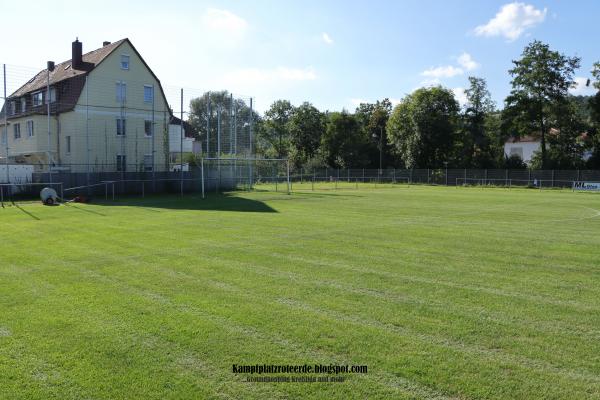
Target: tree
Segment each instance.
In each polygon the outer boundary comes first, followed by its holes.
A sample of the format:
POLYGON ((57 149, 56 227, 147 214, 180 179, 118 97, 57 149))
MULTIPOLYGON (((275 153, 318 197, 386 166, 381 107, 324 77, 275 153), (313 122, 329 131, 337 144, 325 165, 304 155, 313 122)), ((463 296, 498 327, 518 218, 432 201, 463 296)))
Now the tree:
POLYGON ((344 168, 355 167, 363 167, 369 164, 369 160, 363 150, 366 144, 365 138, 361 133, 360 126, 356 117, 344 110, 341 112, 330 113, 326 129, 321 141, 321 149, 328 165, 332 167, 344 168))
POLYGON ((600 61, 594 64, 592 72, 594 79, 593 85, 598 90, 596 94, 589 99, 588 103, 589 107, 590 121, 591 128, 589 132, 591 137, 591 141, 590 146, 592 147, 593 153, 588 163, 589 168, 600 168, 600 61))
POLYGON ((230 93, 225 91, 206 92, 200 97, 195 98, 190 101, 190 112, 188 121, 192 127, 192 131, 196 133, 196 138, 203 143, 203 151, 209 150, 211 154, 216 153, 218 144, 218 122, 220 113, 221 127, 221 152, 240 153, 250 153, 250 119, 254 125, 260 124, 260 117, 254 110, 250 110, 249 105, 242 99, 232 97, 230 93), (231 108, 233 99, 233 110, 231 108))
POLYGON ((296 107, 288 123, 289 132, 292 149, 291 159, 296 166, 301 166, 316 155, 318 149, 321 141, 321 138, 326 128, 326 120, 324 114, 311 104, 307 102, 303 102, 299 107, 296 107))
POLYGON ((451 160, 454 138, 457 126, 459 106, 452 91, 440 86, 428 88, 422 88, 405 97, 395 108, 387 124, 387 137, 403 161, 407 168, 427 167, 426 168, 440 167, 451 160))
POLYGON ((512 88, 510 95, 506 99, 505 116, 509 122, 506 126, 511 127, 519 135, 524 135, 539 132, 541 139, 541 167, 546 168, 546 143, 548 131, 552 126, 552 118, 558 104, 566 99, 569 89, 575 86, 573 78, 575 70, 580 67, 580 57, 568 57, 556 51, 551 50, 548 45, 538 41, 532 41, 524 50, 520 60, 513 60, 514 67, 509 72, 513 78, 511 82, 512 88))
POLYGON ((264 121, 261 132, 262 138, 274 148, 276 158, 286 158, 288 155, 290 143, 290 137, 288 124, 294 111, 294 108, 288 100, 276 100, 264 114, 264 121))
POLYGON ((390 159, 391 153, 389 144, 385 133, 387 122, 392 110, 392 105, 388 98, 386 98, 375 103, 362 103, 356 108, 355 115, 365 138, 367 144, 364 150, 368 155, 371 167, 382 167, 386 165, 390 159))
POLYGON ((488 168, 493 158, 490 150, 490 138, 486 133, 486 116, 495 111, 495 105, 491 98, 485 79, 474 77, 469 77, 469 86, 465 91, 467 103, 463 117, 463 127, 464 131, 463 142, 465 153, 465 158, 464 162, 465 166, 477 168, 488 168))

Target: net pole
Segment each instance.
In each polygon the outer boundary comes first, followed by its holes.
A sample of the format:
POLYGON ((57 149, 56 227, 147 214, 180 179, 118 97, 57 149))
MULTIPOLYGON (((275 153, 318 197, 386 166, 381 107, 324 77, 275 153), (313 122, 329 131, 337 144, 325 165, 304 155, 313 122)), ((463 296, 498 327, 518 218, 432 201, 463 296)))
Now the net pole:
POLYGON ((184 175, 183 168, 183 138, 184 134, 183 129, 183 88, 181 88, 180 95, 180 190, 180 194, 183 198, 183 179, 184 175))
POLYGON ((204 159, 202 156, 201 161, 201 183, 202 197, 204 200, 205 196, 205 190, 204 171, 204 159))
POLYGON ((233 101, 233 95, 234 94, 230 93, 230 112, 229 119, 230 127, 229 151, 229 155, 233 154, 233 145, 232 147, 233 141, 233 110, 234 106, 233 101))
MULTIPOLYGON (((251 96, 250 101, 250 114, 249 119, 250 117, 249 124, 249 154, 251 157, 254 155, 253 148, 253 99, 251 96)), ((250 189, 252 189, 252 179, 253 175, 252 164, 250 164, 250 189)))
POLYGON ((87 74, 85 79, 86 93, 86 124, 85 128, 86 132, 86 179, 87 191, 88 197, 90 194, 90 158, 89 135, 89 82, 87 74))
POLYGON ((206 152, 208 157, 210 157, 210 124, 211 112, 211 108, 210 101, 211 103, 210 90, 207 94, 207 110, 206 123, 207 135, 206 152))
POLYGON ((50 114, 50 69, 48 64, 47 73, 47 86, 46 91, 47 101, 46 99, 47 105, 47 125, 48 141, 48 145, 47 160, 48 164, 49 182, 52 183, 51 164, 50 158, 51 156, 51 137, 50 114))
POLYGON ((153 192, 156 192, 156 178, 155 171, 156 167, 155 156, 156 151, 155 148, 155 95, 154 84, 151 87, 152 94, 151 92, 152 98, 152 113, 151 117, 152 119, 151 123, 152 147, 151 151, 152 153, 152 175, 153 187, 152 185, 153 192))
POLYGON ((5 109, 4 116, 4 136, 6 148, 6 159, 5 157, 6 175, 7 183, 10 183, 10 177, 8 160, 9 158, 8 123, 7 120, 8 110, 7 93, 6 84, 7 80, 6 73, 6 64, 3 64, 3 81, 4 85, 3 89, 4 101, 5 104, 4 109, 5 109))
POLYGON ((289 160, 286 161, 287 169, 287 194, 289 195, 291 191, 290 174, 290 167, 289 160))

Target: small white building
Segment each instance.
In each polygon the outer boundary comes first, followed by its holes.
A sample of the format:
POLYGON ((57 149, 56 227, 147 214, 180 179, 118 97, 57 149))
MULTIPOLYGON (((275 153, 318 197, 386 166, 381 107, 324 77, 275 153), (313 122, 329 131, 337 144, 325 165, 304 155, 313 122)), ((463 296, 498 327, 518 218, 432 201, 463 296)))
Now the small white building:
MULTIPOLYGON (((168 132, 169 134, 169 157, 171 166, 170 170, 180 169, 181 158, 182 152, 184 158, 190 154, 197 154, 201 153, 201 147, 192 135, 192 128, 189 123, 183 121, 183 126, 180 119, 174 116, 170 119, 168 132)), ((186 170, 186 163, 184 163, 184 170, 186 170)))
POLYGON ((541 149, 541 139, 528 135, 520 138, 511 138, 506 141, 504 145, 504 153, 507 158, 516 155, 520 157, 527 164, 531 163, 534 153, 541 149))

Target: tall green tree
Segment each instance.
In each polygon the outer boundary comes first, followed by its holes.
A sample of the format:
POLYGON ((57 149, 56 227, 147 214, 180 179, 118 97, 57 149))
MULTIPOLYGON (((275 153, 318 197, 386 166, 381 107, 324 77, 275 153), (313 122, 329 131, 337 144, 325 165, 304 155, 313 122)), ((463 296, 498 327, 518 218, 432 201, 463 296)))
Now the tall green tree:
POLYGON ((451 155, 453 151, 453 144, 459 116, 459 106, 451 90, 438 86, 429 88, 422 88, 405 97, 394 109, 387 125, 387 136, 407 168, 429 168, 442 167, 444 163, 451 162, 451 155))
POLYGON ((322 136, 326 128, 326 120, 325 115, 310 103, 305 102, 295 109, 288 123, 291 147, 292 145, 291 156, 292 161, 298 168, 315 156, 319 148, 322 136))
POLYGON ((288 125, 294 112, 294 108, 288 100, 276 100, 264 114, 264 119, 261 131, 262 139, 271 145, 277 158, 285 158, 288 156, 290 144, 290 133, 288 125))
POLYGON ((590 131, 591 141, 590 145, 592 148, 593 153, 591 158, 588 163, 590 168, 600 168, 600 62, 596 62, 592 70, 592 74, 594 79, 593 86, 598 90, 596 94, 589 99, 590 123, 591 127, 590 131))
POLYGON ((364 167, 368 165, 369 159, 363 150, 367 142, 361 132, 360 126, 355 115, 350 114, 344 110, 341 112, 334 112, 329 114, 326 129, 321 141, 321 150, 329 167, 345 168, 354 167, 364 167))
POLYGON ((392 105, 389 99, 386 98, 375 103, 362 103, 356 108, 355 115, 358 121, 367 144, 364 150, 367 153, 370 160, 370 167, 385 167, 388 163, 393 162, 391 155, 390 146, 385 133, 388 120, 392 110, 392 105))
POLYGON ((512 90, 505 102, 505 117, 509 123, 505 125, 520 135, 539 133, 541 138, 541 167, 546 168, 547 152, 546 144, 548 132, 552 125, 558 105, 566 99, 570 88, 574 87, 574 73, 580 66, 580 57, 569 57, 556 51, 551 50, 548 45, 538 41, 534 41, 525 47, 520 59, 513 61, 514 66, 509 72, 512 77, 512 90))
POLYGON ((465 91, 467 102, 463 116, 463 130, 462 143, 464 151, 464 156, 463 165, 474 168, 488 168, 492 166, 494 157, 492 153, 490 136, 486 134, 486 119, 489 114, 495 112, 495 105, 492 99, 485 79, 472 76, 468 78, 469 82, 469 86, 465 91))

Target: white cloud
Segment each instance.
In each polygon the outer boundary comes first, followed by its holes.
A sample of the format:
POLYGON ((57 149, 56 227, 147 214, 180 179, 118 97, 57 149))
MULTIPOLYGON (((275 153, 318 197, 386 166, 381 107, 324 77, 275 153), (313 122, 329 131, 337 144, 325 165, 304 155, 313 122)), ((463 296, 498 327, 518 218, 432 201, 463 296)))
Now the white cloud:
POLYGON ((322 34, 322 39, 326 44, 331 45, 334 43, 333 39, 328 35, 329 34, 325 32, 323 33, 322 34))
POLYGON ((474 60, 473 59, 471 55, 465 52, 464 52, 458 57, 457 61, 459 65, 467 71, 471 71, 478 68, 480 65, 474 60))
POLYGON ((587 96, 596 94, 596 90, 590 82, 590 87, 586 86, 587 80, 587 78, 583 77, 576 77, 574 80, 576 84, 575 87, 570 89, 569 93, 573 95, 582 95, 587 96))
POLYGON ((519 37, 527 30, 543 22, 547 13, 546 7, 543 10, 537 9, 532 5, 518 2, 513 2, 502 6, 499 12, 489 21, 485 25, 481 25, 475 28, 475 34, 479 36, 503 36, 510 41, 514 41, 519 37))
POLYGON ((438 79, 441 78, 448 78, 463 74, 465 72, 460 68, 449 65, 443 66, 428 69, 422 72, 421 75, 430 78, 438 79))
POLYGON ((247 21, 231 12, 231 11, 212 8, 208 8, 203 14, 201 20, 204 27, 212 31, 217 31, 224 34, 231 35, 243 35, 247 29, 248 25, 247 21))
POLYGON ((461 107, 464 107, 468 102, 467 97, 465 91, 465 89, 461 87, 457 87, 452 89, 453 92, 456 99, 461 107))

